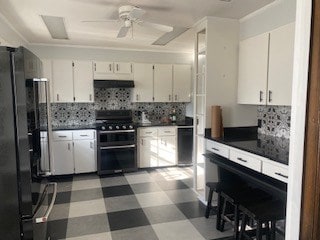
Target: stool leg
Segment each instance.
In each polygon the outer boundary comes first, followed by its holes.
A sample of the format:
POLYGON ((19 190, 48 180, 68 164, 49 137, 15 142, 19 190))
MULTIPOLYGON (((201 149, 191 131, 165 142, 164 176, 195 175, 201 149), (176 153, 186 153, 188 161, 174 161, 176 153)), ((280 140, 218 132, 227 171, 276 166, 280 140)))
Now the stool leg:
POLYGON ((266 234, 266 240, 271 240, 270 230, 269 223, 270 222, 266 222, 265 224, 266 234))
POLYGON ((217 230, 221 231, 221 222, 222 206, 222 198, 220 193, 218 193, 217 213, 216 228, 217 230))
POLYGON ((243 213, 241 227, 239 235, 239 238, 237 239, 241 240, 243 239, 245 232, 247 217, 245 213, 243 213))
POLYGON ((226 210, 227 200, 225 199, 224 198, 222 211, 221 216, 221 218, 220 231, 224 231, 225 220, 224 218, 226 210))
POLYGON ((271 240, 275 240, 275 235, 276 225, 276 221, 271 221, 271 240))
POLYGON ((256 237, 257 240, 262 240, 262 222, 258 220, 257 222, 256 237))
POLYGON ((238 206, 236 203, 234 210, 235 208, 234 213, 234 238, 237 240, 239 236, 239 211, 238 206))
POLYGON ((207 205, 206 210, 205 217, 208 218, 209 218, 210 213, 212 206, 211 204, 213 195, 213 189, 210 188, 209 193, 207 205))

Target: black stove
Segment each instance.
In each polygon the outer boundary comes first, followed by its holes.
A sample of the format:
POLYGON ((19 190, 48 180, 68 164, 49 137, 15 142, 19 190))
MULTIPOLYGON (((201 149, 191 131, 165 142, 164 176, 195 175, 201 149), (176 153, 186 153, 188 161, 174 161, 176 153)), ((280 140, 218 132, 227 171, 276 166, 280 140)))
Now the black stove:
POLYGON ((132 111, 130 110, 98 110, 100 111, 96 111, 96 122, 97 130, 99 130, 106 131, 104 130, 111 131, 130 130, 134 129, 134 126, 132 118, 132 111))
POLYGON ((96 112, 96 121, 97 131, 98 175, 119 172, 125 172, 137 170, 136 155, 136 131, 132 119, 132 110, 101 110, 96 112))

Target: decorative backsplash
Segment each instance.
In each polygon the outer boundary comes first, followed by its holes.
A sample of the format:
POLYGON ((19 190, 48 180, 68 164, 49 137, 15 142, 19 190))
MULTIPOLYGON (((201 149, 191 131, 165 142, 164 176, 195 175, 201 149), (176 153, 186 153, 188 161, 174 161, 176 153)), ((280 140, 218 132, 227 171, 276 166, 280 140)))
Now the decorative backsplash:
POLYGON ((148 114, 150 121, 160 121, 162 117, 169 116, 173 109, 176 109, 177 121, 185 119, 186 109, 186 103, 131 103, 131 89, 119 88, 95 88, 95 103, 52 103, 51 106, 52 126, 86 125, 95 123, 95 110, 107 110, 130 109, 133 111, 133 120, 137 122, 141 120, 140 112, 145 110, 148 114))
POLYGON ((261 127, 258 128, 258 133, 268 135, 279 137, 288 138, 289 140, 290 136, 290 132, 291 112, 291 107, 289 106, 258 106, 257 113, 258 111, 258 120, 261 120, 261 127))

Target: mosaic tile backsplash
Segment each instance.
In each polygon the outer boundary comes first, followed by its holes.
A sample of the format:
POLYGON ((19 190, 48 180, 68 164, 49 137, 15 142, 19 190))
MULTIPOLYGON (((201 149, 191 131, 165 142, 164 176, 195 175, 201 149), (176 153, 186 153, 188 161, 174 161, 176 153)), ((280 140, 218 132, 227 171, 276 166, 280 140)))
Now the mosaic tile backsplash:
POLYGON ((291 111, 291 107, 287 106, 258 106, 257 113, 258 111, 258 120, 261 120, 261 126, 262 127, 258 128, 258 133, 268 135, 289 139, 290 137, 290 133, 291 111))
POLYGON ((131 89, 119 88, 95 88, 95 103, 52 103, 51 105, 52 125, 55 127, 77 125, 86 125, 95 123, 95 110, 106 110, 131 109, 133 112, 133 117, 135 122, 141 121, 140 112, 145 111, 148 113, 150 121, 160 121, 162 117, 167 116, 171 113, 172 109, 176 109, 177 120, 184 120, 186 112, 186 103, 131 103, 131 89))

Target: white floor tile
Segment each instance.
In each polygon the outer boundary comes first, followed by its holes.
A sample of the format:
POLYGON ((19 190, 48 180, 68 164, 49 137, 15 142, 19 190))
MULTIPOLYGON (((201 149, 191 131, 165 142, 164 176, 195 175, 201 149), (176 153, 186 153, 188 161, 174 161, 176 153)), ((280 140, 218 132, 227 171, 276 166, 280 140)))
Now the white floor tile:
POLYGON ((84 216, 93 215, 97 214, 106 213, 105 202, 104 204, 104 199, 98 199, 94 200, 86 201, 74 202, 70 203, 69 218, 84 216))
POLYGON ((159 239, 160 240, 205 240, 205 239, 197 230, 191 223, 189 220, 185 220, 181 221, 165 223, 164 223, 152 225, 153 228, 157 235, 159 239))
POLYGON ((79 237, 66 238, 66 240, 112 240, 111 234, 110 232, 106 232, 106 233, 93 234, 81 236, 79 237))
POLYGON ((164 192, 154 192, 150 193, 136 194, 136 199, 137 197, 138 201, 142 208, 147 207, 164 205, 173 204, 172 202, 164 192))
POLYGON ((148 182, 152 182, 154 181, 152 177, 146 172, 139 172, 135 173, 125 174, 125 176, 129 184, 142 183, 148 182))
POLYGON ((93 188, 101 188, 101 186, 100 179, 93 179, 89 180, 85 180, 77 181, 73 181, 72 186, 72 191, 79 190, 81 190, 93 188))

